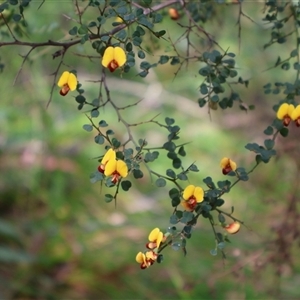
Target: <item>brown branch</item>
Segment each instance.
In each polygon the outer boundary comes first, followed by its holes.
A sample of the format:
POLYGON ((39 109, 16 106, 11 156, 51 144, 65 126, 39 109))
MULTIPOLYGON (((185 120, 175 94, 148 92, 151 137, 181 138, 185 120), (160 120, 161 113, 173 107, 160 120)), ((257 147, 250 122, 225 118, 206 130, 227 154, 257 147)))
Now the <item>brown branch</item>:
MULTIPOLYGON (((32 42, 20 41, 16 39, 14 40, 16 41, 6 42, 0 42, 0 47, 14 45, 26 46, 33 47, 37 47, 52 46, 68 48, 75 45, 80 43, 81 42, 81 38, 80 38, 66 42, 58 42, 50 40, 43 42, 32 42)), ((89 40, 93 40, 98 39, 105 36, 112 36, 123 29, 136 22, 138 18, 135 18, 135 19, 125 24, 121 24, 116 27, 110 31, 106 33, 103 33, 98 35, 94 34, 90 34, 89 36, 89 40)), ((144 15, 148 15, 152 12, 158 11, 164 8, 174 4, 178 2, 178 0, 171 0, 167 1, 163 1, 165 2, 154 6, 151 8, 144 9, 144 15)), ((14 38, 15 38, 13 34, 11 33, 14 38)))

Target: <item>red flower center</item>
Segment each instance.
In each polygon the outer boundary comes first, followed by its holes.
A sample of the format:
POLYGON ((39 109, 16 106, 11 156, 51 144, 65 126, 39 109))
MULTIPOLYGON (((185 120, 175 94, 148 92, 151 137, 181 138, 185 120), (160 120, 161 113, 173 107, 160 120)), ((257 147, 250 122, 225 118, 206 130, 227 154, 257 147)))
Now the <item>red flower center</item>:
POLYGON ((64 84, 60 91, 60 95, 64 96, 68 93, 70 89, 68 85, 69 84, 64 84))
POLYGON ((187 207, 188 205, 189 209, 194 210, 195 206, 197 205, 197 201, 195 197, 193 196, 192 196, 186 201, 187 203, 187 207))
POLYGON ((224 175, 225 175, 232 171, 232 169, 230 163, 228 163, 223 169, 222 171, 224 175))
POLYGON ((290 116, 289 115, 285 115, 283 121, 284 126, 288 126, 291 120, 290 116))
POLYGON ((116 60, 113 60, 109 63, 108 68, 110 71, 111 72, 112 72, 119 67, 119 66, 116 60))

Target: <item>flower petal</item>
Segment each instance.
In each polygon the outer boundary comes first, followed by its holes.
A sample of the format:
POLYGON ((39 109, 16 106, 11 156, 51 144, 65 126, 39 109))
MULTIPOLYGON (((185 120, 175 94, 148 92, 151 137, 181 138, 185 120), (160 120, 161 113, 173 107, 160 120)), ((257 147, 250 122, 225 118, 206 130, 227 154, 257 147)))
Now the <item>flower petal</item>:
POLYGON ((125 162, 121 160, 118 160, 116 165, 116 169, 119 174, 120 176, 121 174, 121 177, 125 178, 128 174, 128 168, 125 162))
POLYGON ((293 111, 291 115, 291 119, 294 120, 294 121, 300 117, 300 105, 298 105, 293 111))
POLYGON ((202 202, 204 197, 204 192, 202 188, 200 187, 196 187, 194 191, 194 195, 196 199, 197 202, 202 202))
POLYGON ((150 233, 148 237, 149 241, 152 242, 156 241, 159 233, 160 231, 160 229, 158 228, 154 228, 150 233))
POLYGON ((136 262, 141 263, 145 263, 146 258, 144 253, 140 252, 136 255, 136 262))
POLYGON ((104 165, 111 159, 116 159, 116 153, 111 147, 106 153, 103 158, 101 162, 101 164, 105 164, 104 165))
POLYGON ((226 167, 227 166, 229 162, 229 158, 225 157, 221 159, 220 165, 222 169, 226 167))
POLYGON ((64 87, 63 86, 68 83, 69 74, 71 74, 67 71, 64 71, 59 79, 58 83, 56 84, 60 87, 64 87))
POLYGON ((281 120, 287 115, 291 117, 292 113, 295 108, 294 109, 294 105, 286 103, 283 103, 279 108, 277 112, 277 118, 281 120))
POLYGON ((111 47, 106 48, 106 50, 104 52, 102 60, 102 64, 104 67, 108 67, 108 66, 111 62, 112 61, 114 60, 114 48, 110 46, 111 47))
POLYGON ((124 50, 120 47, 115 47, 114 50, 114 58, 118 64, 119 67, 123 66, 126 62, 126 54, 124 50))
POLYGON ((156 241, 156 247, 159 248, 161 243, 163 239, 163 233, 160 231, 158 234, 156 241))
POLYGON ((105 167, 105 171, 104 172, 105 176, 109 176, 113 174, 116 170, 117 164, 117 160, 113 159, 111 159, 106 163, 105 167))
POLYGON ((233 171, 235 171, 237 167, 236 163, 230 159, 229 160, 230 166, 233 171))
POLYGON ((192 196, 194 195, 195 186, 194 185, 190 185, 186 187, 183 193, 183 197, 186 201, 187 200, 192 196))
POLYGON ((71 91, 74 91, 76 89, 77 85, 77 79, 75 75, 76 74, 70 73, 69 74, 69 75, 67 83, 71 91))
POLYGON ((236 233, 240 230, 240 226, 241 226, 239 222, 236 221, 224 227, 227 232, 231 234, 235 234, 236 233))

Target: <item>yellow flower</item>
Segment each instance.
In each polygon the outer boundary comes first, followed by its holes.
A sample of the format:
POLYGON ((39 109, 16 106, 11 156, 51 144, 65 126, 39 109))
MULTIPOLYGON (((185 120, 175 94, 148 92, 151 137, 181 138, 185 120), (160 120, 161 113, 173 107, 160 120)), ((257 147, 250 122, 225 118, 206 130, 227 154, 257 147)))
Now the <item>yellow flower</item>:
POLYGON ((186 187, 183 193, 183 201, 181 201, 181 205, 188 211, 193 211, 198 203, 202 202, 204 198, 204 192, 202 188, 201 187, 197 187, 193 185, 190 185, 186 187))
POLYGON ((284 126, 288 126, 291 120, 292 116, 292 114, 295 108, 294 105, 286 103, 283 103, 279 108, 277 112, 277 118, 284 121, 283 122, 284 126))
POLYGON ((117 183, 120 177, 121 177, 125 178, 128 174, 128 168, 125 162, 121 160, 111 159, 109 159, 106 165, 104 172, 105 176, 111 176, 112 174, 112 180, 110 180, 114 183, 117 183))
POLYGON ((98 171, 102 173, 104 173, 105 169, 105 166, 109 160, 114 159, 112 160, 116 160, 116 153, 111 147, 106 153, 102 159, 101 163, 98 167, 98 171))
POLYGON ((115 47, 109 46, 111 47, 106 48, 102 60, 102 65, 107 68, 112 72, 119 67, 123 66, 126 62, 126 54, 124 50, 120 47, 115 47))
POLYGON ((291 115, 291 119, 294 121, 295 121, 296 126, 299 127, 300 125, 300 105, 298 105, 293 111, 291 115))
POLYGON ((66 71, 64 72, 63 72, 57 84, 60 88, 61 86, 60 94, 63 96, 65 96, 70 90, 73 91, 76 89, 77 85, 77 80, 76 75, 67 71, 66 71))
POLYGON ((145 253, 139 252, 136 256, 136 263, 137 261, 140 265, 141 269, 144 269, 149 267, 154 263, 158 256, 157 254, 152 251, 148 251, 145 253))
POLYGON ((222 169, 223 174, 225 175, 232 171, 235 171, 237 167, 236 163, 230 159, 226 157, 222 158, 222 159, 220 163, 220 165, 222 169))
POLYGON ((150 242, 146 244, 146 246, 147 248, 152 250, 157 249, 161 246, 159 245, 166 240, 166 238, 162 232, 161 232, 159 228, 154 228, 150 233, 148 237, 148 238, 150 242))
POLYGON ((239 222, 236 221, 230 224, 225 226, 224 228, 228 233, 233 234, 237 233, 240 229, 240 225, 241 226, 239 222))

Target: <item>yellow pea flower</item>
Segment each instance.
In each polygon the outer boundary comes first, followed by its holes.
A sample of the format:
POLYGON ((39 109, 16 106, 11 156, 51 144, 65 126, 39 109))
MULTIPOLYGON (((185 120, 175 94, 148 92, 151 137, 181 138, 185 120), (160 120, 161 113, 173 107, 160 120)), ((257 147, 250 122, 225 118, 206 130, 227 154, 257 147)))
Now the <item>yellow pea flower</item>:
POLYGON ((125 178, 128 174, 128 168, 125 162, 121 160, 117 160, 113 158, 111 159, 109 159, 105 166, 105 170, 104 171, 105 176, 111 176, 112 174, 112 180, 110 180, 114 183, 117 183, 120 177, 121 177, 125 178))
POLYGON ((162 232, 161 232, 159 228, 154 228, 150 233, 148 237, 149 243, 146 244, 146 246, 147 248, 152 250, 157 249, 161 246, 159 245, 166 240, 166 238, 162 232))
POLYGON ((237 168, 237 166, 235 162, 230 159, 226 157, 222 158, 222 159, 220 163, 220 167, 221 166, 223 174, 225 175, 232 171, 235 171, 237 168))
POLYGON ((293 111, 291 115, 291 119, 294 121, 295 121, 296 126, 299 127, 300 125, 300 105, 298 105, 293 111))
POLYGON ((279 108, 277 112, 277 118, 284 121, 283 122, 284 126, 288 126, 292 118, 292 115, 295 108, 294 105, 286 103, 283 103, 279 108))
POLYGON ((106 153, 102 159, 101 163, 98 167, 98 171, 102 173, 104 173, 105 169, 105 167, 108 161, 112 159, 115 160, 116 160, 116 153, 111 147, 106 153))
POLYGON ((65 96, 70 90, 73 91, 76 89, 77 85, 77 80, 76 75, 67 71, 63 72, 57 84, 60 88, 61 86, 60 95, 65 96))
POLYGON ((126 54, 124 50, 120 47, 115 47, 109 46, 105 51, 102 60, 102 65, 110 70, 110 72, 112 72, 119 67, 123 66, 126 62, 126 54))
POLYGON ((198 203, 202 202, 204 198, 204 192, 202 188, 201 187, 197 187, 193 185, 188 185, 183 192, 183 201, 181 201, 181 205, 188 211, 193 211, 198 203))
POLYGON ((157 258, 158 255, 152 251, 147 251, 146 253, 140 252, 136 255, 136 262, 140 264, 141 269, 144 269, 149 267, 154 263, 157 258))

